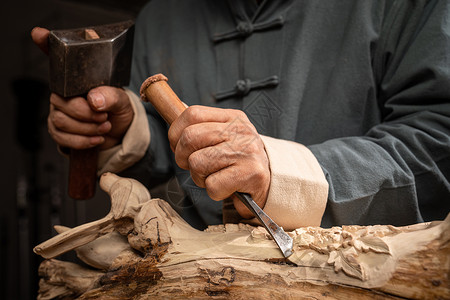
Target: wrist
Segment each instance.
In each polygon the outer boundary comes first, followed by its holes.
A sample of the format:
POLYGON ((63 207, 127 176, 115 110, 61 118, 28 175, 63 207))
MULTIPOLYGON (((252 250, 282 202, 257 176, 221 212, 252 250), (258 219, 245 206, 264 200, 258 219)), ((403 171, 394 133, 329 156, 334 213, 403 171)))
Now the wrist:
POLYGON ((110 172, 117 173, 122 171, 131 166, 141 159, 145 154, 150 143, 150 131, 146 112, 138 96, 134 94, 131 90, 123 89, 129 98, 129 102, 133 111, 133 116, 132 120, 121 139, 115 146, 104 151, 101 151, 99 157, 99 173, 110 172))

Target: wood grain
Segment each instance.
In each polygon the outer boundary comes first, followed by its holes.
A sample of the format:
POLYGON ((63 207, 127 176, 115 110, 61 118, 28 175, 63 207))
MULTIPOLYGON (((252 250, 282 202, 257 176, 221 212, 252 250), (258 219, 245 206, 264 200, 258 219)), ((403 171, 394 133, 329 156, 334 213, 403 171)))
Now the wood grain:
MULTIPOLYGON (((124 249, 111 256, 112 251, 108 251, 109 262, 102 261, 103 270, 94 270, 53 259, 44 262, 39 271, 41 277, 39 299, 68 299, 72 298, 89 299, 310 299, 450 299, 450 216, 443 221, 400 227, 387 225, 365 226, 346 226, 329 228, 309 227, 300 228, 289 233, 294 239, 294 254, 287 259, 282 256, 277 247, 264 228, 241 224, 231 224, 211 226, 205 231, 199 231, 191 227, 162 199, 151 199, 140 183, 108 173, 101 179, 109 181, 107 192, 114 195, 111 200, 118 199, 124 206, 124 195, 130 195, 130 201, 139 205, 125 205, 135 209, 130 223, 116 223, 115 230, 126 236, 130 247, 124 247, 125 240, 106 237, 85 245, 83 252, 84 259, 91 261, 102 256, 100 244, 106 244, 110 248, 124 249), (87 278, 83 272, 89 270, 87 278)), ((77 227, 63 232, 77 231, 82 236, 83 232, 77 227)))

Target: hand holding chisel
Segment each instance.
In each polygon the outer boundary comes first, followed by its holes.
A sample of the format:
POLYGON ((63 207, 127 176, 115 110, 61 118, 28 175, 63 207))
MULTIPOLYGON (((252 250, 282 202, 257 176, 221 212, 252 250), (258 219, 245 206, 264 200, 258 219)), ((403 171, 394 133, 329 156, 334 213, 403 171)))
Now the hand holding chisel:
MULTIPOLYGON (((172 124, 184 111, 186 107, 179 99, 167 83, 167 79, 164 75, 158 74, 147 79, 143 84, 141 88, 141 95, 143 99, 151 102, 155 108, 168 124, 172 124)), ((254 201, 248 194, 237 192, 236 191, 235 196, 244 203, 244 204, 261 222, 271 235, 281 250, 284 256, 287 257, 292 253, 292 240, 278 225, 274 223, 254 201)))

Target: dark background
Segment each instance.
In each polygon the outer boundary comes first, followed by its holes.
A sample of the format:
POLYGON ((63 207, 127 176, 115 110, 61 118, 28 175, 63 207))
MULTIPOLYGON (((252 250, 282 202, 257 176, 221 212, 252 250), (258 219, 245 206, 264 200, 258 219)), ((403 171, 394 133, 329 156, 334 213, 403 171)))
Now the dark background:
MULTIPOLYGON (((18 1, 5 1, 0 9, 2 34, 0 51, 1 65, 0 82, 1 102, 0 117, 2 142, 1 149, 0 202, 0 299, 36 299, 38 287, 38 265, 43 260, 31 251, 34 246, 55 234, 51 226, 58 224, 72 227, 104 216, 109 210, 109 200, 105 193, 98 188, 95 198, 87 201, 74 201, 67 196, 67 160, 57 152, 55 143, 51 140, 47 132, 46 121, 49 106, 48 75, 48 63, 46 57, 31 41, 30 34, 33 27, 38 26, 53 29, 75 28, 134 19, 139 10, 147 0, 85 0, 81 1, 69 0, 20 0, 18 1)), ((64 255, 63 260, 75 260, 74 254, 64 255)))

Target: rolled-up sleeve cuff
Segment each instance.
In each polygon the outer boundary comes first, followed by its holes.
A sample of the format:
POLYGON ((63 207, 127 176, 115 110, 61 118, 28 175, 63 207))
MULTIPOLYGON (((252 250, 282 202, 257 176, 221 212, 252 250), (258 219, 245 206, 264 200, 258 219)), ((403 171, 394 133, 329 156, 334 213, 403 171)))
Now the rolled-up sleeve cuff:
POLYGON ((268 156, 271 170, 271 183, 267 199, 264 210, 277 224, 287 230, 292 230, 304 226, 320 226, 322 217, 325 210, 328 194, 328 183, 320 165, 315 157, 309 149, 301 144, 285 140, 277 139, 265 136, 261 136, 263 142, 268 156))
POLYGON ((127 88, 125 91, 129 97, 134 113, 134 118, 122 141, 122 143, 114 147, 100 152, 99 156, 98 171, 99 175, 106 172, 110 172, 117 173, 122 171, 131 166, 141 159, 145 154, 148 148, 150 141, 150 133, 147 116, 139 97, 127 88))

